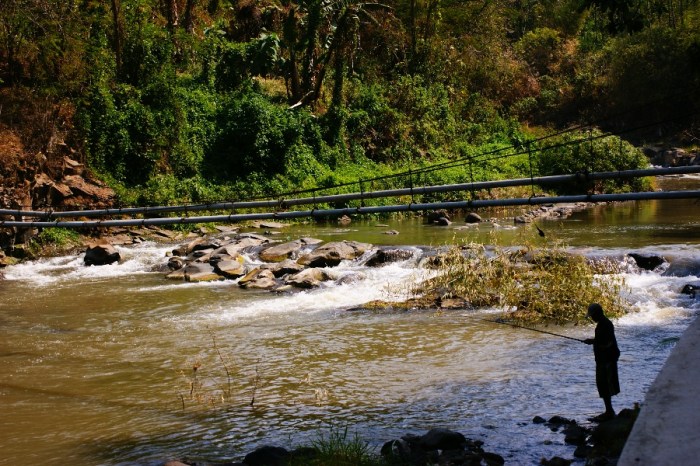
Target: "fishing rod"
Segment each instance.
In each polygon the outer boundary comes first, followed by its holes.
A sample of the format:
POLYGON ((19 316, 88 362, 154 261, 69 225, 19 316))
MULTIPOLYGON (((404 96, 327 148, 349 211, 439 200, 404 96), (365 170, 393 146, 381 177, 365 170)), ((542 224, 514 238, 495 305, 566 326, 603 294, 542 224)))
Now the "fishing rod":
POLYGON ((580 342, 585 344, 585 341, 581 339, 576 338, 539 329, 524 326, 508 322, 503 320, 499 318, 494 320, 486 319, 479 319, 487 322, 505 325, 513 327, 551 335, 563 338, 580 342))

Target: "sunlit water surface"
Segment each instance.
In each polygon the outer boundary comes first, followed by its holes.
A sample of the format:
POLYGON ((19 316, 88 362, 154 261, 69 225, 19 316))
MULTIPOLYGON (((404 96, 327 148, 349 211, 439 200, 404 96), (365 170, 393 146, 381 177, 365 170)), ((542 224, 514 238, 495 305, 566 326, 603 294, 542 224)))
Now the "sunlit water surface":
MULTIPOLYGON (((421 434, 434 427, 449 428, 485 442, 485 449, 502 454, 510 464, 538 464, 541 457, 572 457, 572 448, 564 444, 563 435, 531 422, 534 416, 562 415, 582 421, 603 409, 593 382, 593 358, 589 347, 574 341, 486 322, 499 310, 432 312, 374 313, 352 310, 373 299, 402 299, 408 287, 426 273, 412 260, 379 268, 367 268, 360 259, 332 269, 336 276, 354 275, 362 278, 346 285, 329 284, 312 291, 284 295, 242 290, 232 281, 205 284, 173 283, 150 271, 173 246, 149 243, 121 250, 123 263, 102 267, 83 267, 81 256, 46 259, 7 268, 0 289, 0 464, 88 465, 159 464, 174 457, 214 461, 238 460, 258 446, 270 444, 291 448, 344 428, 378 448, 383 442, 410 433, 421 434)), ((700 300, 678 293, 684 284, 700 281, 700 216, 695 201, 649 201, 591 208, 562 221, 539 221, 548 238, 542 240, 526 227, 516 227, 504 219, 470 228, 458 220, 446 229, 423 225, 417 220, 356 222, 343 229, 331 224, 294 226, 279 239, 313 236, 326 240, 354 239, 381 245, 437 246, 458 241, 500 242, 506 244, 557 239, 590 256, 624 257, 627 252, 663 255, 672 264, 660 272, 641 272, 630 266, 625 274, 631 313, 615 322, 621 349, 620 369, 622 392, 613 402, 619 409, 640 401, 681 334, 700 308, 700 300), (384 234, 389 229, 399 230, 399 235, 384 234)), ((546 328, 579 339, 593 335, 591 326, 546 328)), ((697 187, 699 179, 690 177, 672 180, 697 187)))

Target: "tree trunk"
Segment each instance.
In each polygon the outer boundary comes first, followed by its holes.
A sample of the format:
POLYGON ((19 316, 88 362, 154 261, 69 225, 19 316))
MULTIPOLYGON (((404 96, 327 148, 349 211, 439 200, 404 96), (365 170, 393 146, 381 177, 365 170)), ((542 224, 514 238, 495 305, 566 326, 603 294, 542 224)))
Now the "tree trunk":
POLYGON ((123 62, 122 55, 124 40, 124 26, 121 8, 121 4, 120 0, 111 0, 112 13, 113 19, 113 32, 114 36, 113 41, 113 45, 115 56, 117 76, 121 76, 123 69, 123 62))
POLYGON ((187 0, 185 10, 183 26, 186 31, 191 34, 194 30, 193 9, 197 0, 187 0))
POLYGON ((168 23, 168 29, 173 30, 178 26, 179 20, 178 9, 176 0, 167 0, 166 11, 166 15, 168 23))

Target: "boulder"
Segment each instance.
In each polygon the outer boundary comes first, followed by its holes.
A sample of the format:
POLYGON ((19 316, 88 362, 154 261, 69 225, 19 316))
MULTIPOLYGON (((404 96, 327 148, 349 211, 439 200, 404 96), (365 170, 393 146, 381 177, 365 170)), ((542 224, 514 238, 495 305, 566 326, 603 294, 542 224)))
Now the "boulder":
POLYGON ((467 440, 461 433, 442 428, 436 428, 429 431, 420 438, 419 443, 425 450, 442 450, 463 449, 467 444, 467 440))
POLYGON ((427 214, 427 222, 430 223, 434 223, 437 221, 442 218, 447 219, 449 222, 450 218, 450 217, 447 211, 443 209, 439 209, 441 210, 432 211, 427 214))
POLYGON ((218 274, 227 278, 233 279, 246 275, 246 269, 241 260, 222 260, 215 263, 214 267, 214 271, 218 274))
POLYGON ((471 212, 466 215, 465 220, 466 223, 478 223, 482 222, 482 218, 477 214, 473 212, 471 212))
POLYGON ((380 249, 368 259, 365 265, 369 267, 375 267, 387 264, 393 262, 404 261, 413 257, 413 251, 406 249, 400 249, 396 248, 394 249, 380 249))
POLYGON ((314 267, 325 267, 336 266, 343 260, 352 260, 364 254, 372 245, 351 241, 343 241, 341 242, 334 242, 328 243, 317 248, 310 253, 305 255, 298 259, 298 264, 314 267))
POLYGON ((259 268, 256 268, 240 279, 238 283, 240 287, 247 289, 273 289, 277 284, 274 275, 271 271, 259 268))
POLYGON ((266 269, 272 271, 273 275, 277 278, 283 277, 284 275, 300 273, 305 267, 289 259, 287 259, 281 262, 273 264, 264 264, 259 268, 266 269))
POLYGON ((321 269, 315 268, 309 268, 298 273, 287 277, 285 281, 286 283, 299 288, 313 288, 319 286, 322 281, 325 281, 330 279, 329 275, 321 269))
POLYGON ((243 463, 248 466, 287 466, 289 461, 290 453, 284 448, 272 446, 263 446, 245 456, 243 463))
POLYGON ((102 241, 101 242, 89 244, 85 254, 84 260, 85 266, 91 266, 93 265, 98 266, 111 264, 120 260, 120 254, 108 241, 102 241))
POLYGON ((688 284, 684 285, 681 291, 682 294, 688 294, 691 298, 695 298, 696 296, 697 291, 700 290, 700 285, 698 284, 688 284))
POLYGON ((438 219, 432 222, 434 225, 443 226, 448 226, 452 223, 448 218, 444 217, 439 217, 438 219))
POLYGON ((185 281, 192 282, 200 282, 221 280, 223 278, 215 272, 213 267, 207 263, 200 263, 197 262, 186 265, 183 269, 185 281))
POLYGON ((273 245, 260 251, 259 254, 260 259, 267 262, 281 262, 292 257, 292 255, 301 249, 305 245, 299 240, 273 245))
POLYGON ((634 253, 628 253, 628 256, 632 257, 636 263, 639 268, 646 270, 652 271, 667 261, 663 257, 654 255, 645 255, 634 253))
POLYGON ((244 236, 240 236, 233 242, 224 246, 223 246, 229 255, 234 256, 242 252, 246 252, 254 249, 259 247, 264 244, 268 243, 270 240, 267 238, 262 237, 263 239, 256 237, 244 236))
POLYGON ((350 217, 346 215, 342 215, 338 220, 338 223, 342 225, 347 225, 351 223, 352 221, 350 217))

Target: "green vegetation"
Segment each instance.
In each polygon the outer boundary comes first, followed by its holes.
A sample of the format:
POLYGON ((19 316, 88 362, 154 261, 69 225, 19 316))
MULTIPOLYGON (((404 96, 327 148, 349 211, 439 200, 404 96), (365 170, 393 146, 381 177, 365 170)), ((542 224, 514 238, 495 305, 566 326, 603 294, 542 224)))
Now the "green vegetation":
POLYGON ((82 240, 80 234, 74 230, 61 228, 49 228, 43 230, 30 241, 27 246, 27 250, 29 254, 34 256, 41 255, 56 255, 71 249, 76 248, 82 245, 82 240))
MULTIPOLYGON (((613 2, 560 0, 514 3, 503 0, 487 2, 392 0, 380 4, 355 1, 207 0, 125 0, 65 2, 42 0, 5 0, 0 7, 0 127, 20 135, 25 151, 59 159, 64 154, 81 160, 118 191, 122 205, 249 198, 305 189, 318 190, 398 172, 415 171, 417 176, 374 181, 376 188, 605 169, 638 168, 647 162, 629 143, 613 136, 566 148, 551 147, 603 133, 586 129, 562 133, 558 138, 537 139, 556 130, 583 123, 607 131, 623 131, 637 142, 657 138, 660 131, 697 139, 697 104, 700 99, 700 2, 667 0, 613 2), (420 168, 457 160, 465 162, 448 169, 419 173, 420 168)), ((643 183, 607 183, 583 188, 598 191, 648 189, 643 183)), ((333 193, 359 189, 356 184, 332 189, 333 193)))
POLYGON ((600 302, 609 317, 616 317, 625 313, 625 303, 621 293, 624 283, 611 264, 590 262, 582 256, 572 255, 561 245, 556 244, 538 248, 531 245, 515 250, 497 246, 488 249, 478 244, 454 245, 434 263, 438 272, 436 276, 418 285, 412 292, 416 295, 432 295, 449 293, 449 297, 463 299, 467 305, 475 308, 484 307, 503 307, 510 318, 517 321, 531 323, 577 323, 585 320, 588 305, 593 302, 600 302))

